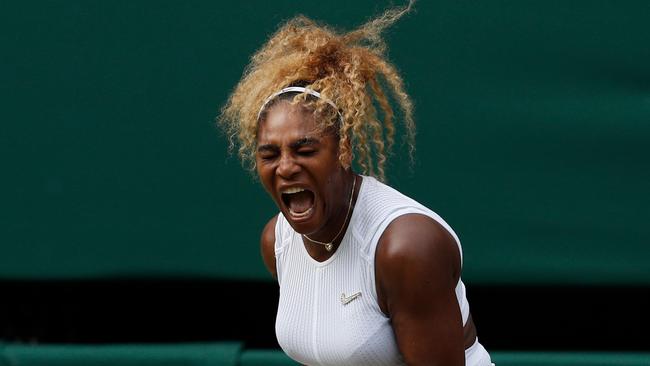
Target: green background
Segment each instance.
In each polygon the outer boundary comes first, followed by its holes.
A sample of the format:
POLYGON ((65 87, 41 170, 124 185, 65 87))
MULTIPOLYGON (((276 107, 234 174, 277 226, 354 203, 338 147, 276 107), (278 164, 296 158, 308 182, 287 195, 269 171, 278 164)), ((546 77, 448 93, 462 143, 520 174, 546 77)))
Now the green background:
MULTIPOLYGON (((259 185, 226 151, 226 141, 213 124, 215 116, 241 75, 249 57, 282 22, 299 12, 348 31, 394 3, 369 1, 80 1, 6 1, 0 3, 0 279, 62 279, 131 277, 269 279, 259 256, 259 231, 276 210, 259 185)), ((416 164, 410 171, 401 146, 389 167, 389 183, 433 209, 452 225, 465 247, 465 282, 487 284, 650 284, 650 1, 420 1, 414 11, 387 32, 390 58, 401 71, 415 103, 418 128, 416 164)))

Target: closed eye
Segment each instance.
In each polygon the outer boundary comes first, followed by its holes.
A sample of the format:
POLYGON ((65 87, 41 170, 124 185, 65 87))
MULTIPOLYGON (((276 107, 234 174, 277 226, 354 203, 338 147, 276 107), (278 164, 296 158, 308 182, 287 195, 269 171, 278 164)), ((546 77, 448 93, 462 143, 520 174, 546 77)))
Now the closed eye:
POLYGON ((269 161, 275 159, 278 155, 274 153, 260 153, 259 155, 260 159, 267 161, 269 161))
POLYGON ((265 144, 260 146, 259 146, 257 150, 257 154, 260 159, 267 161, 275 159, 279 154, 279 149, 277 146, 270 144, 265 144))
POLYGON ((314 155, 317 151, 312 149, 308 150, 299 150, 298 153, 299 155, 304 156, 310 156, 314 155))

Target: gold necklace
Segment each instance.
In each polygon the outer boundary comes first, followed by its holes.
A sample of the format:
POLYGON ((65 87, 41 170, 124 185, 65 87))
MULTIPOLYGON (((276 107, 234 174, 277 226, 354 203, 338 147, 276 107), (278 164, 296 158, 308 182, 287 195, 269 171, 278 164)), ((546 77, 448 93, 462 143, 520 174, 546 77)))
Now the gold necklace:
POLYGON ((344 222, 339 231, 334 238, 329 242, 322 242, 309 238, 307 235, 303 234, 303 236, 310 241, 317 244, 324 245, 326 250, 329 252, 331 252, 333 248, 333 244, 341 233, 347 222, 351 209, 356 183, 356 174, 354 178, 352 190, 349 203, 348 208, 344 222))

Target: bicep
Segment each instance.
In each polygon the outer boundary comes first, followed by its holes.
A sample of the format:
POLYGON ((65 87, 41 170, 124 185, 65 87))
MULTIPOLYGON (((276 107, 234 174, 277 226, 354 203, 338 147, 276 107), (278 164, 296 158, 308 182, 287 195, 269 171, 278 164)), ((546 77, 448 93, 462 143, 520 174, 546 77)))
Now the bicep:
POLYGON ((393 300, 390 308, 392 325, 400 351, 409 365, 462 365, 464 360, 464 344, 462 320, 458 304, 453 291, 432 290, 429 286, 421 286, 420 293, 423 299, 393 300), (427 304, 426 308, 417 302, 427 304))
POLYGON ((275 228, 277 220, 277 215, 272 218, 269 221, 265 226, 262 232, 260 241, 261 251, 262 258, 267 269, 274 279, 277 279, 277 272, 275 258, 275 228))
POLYGON ((454 238, 436 222, 426 216, 418 215, 406 215, 395 220, 386 230, 380 241, 376 258, 377 278, 392 325, 400 351, 409 365, 425 364, 430 365, 462 365, 464 361, 464 346, 462 318, 455 291, 460 269, 460 255, 454 238))

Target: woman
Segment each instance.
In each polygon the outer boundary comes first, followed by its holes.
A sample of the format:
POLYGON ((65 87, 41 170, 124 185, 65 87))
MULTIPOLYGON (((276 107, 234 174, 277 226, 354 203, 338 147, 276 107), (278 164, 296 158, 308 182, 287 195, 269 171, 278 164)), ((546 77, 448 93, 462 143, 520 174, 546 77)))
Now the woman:
POLYGON ((393 109, 384 89, 389 89, 402 112, 408 145, 413 153, 415 128, 412 118, 412 104, 395 69, 384 57, 385 47, 379 33, 411 8, 392 9, 351 33, 339 34, 304 17, 298 17, 284 24, 256 54, 223 110, 220 121, 244 162, 256 171, 262 184, 282 212, 268 222, 261 236, 261 251, 267 267, 280 284, 280 296, 275 333, 283 350, 296 361, 310 365, 490 365, 490 356, 478 342, 460 275, 462 258, 459 240, 447 223, 434 212, 382 183, 385 161, 394 139, 393 109), (357 174, 352 167, 355 163, 364 175, 357 174))

